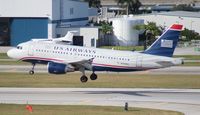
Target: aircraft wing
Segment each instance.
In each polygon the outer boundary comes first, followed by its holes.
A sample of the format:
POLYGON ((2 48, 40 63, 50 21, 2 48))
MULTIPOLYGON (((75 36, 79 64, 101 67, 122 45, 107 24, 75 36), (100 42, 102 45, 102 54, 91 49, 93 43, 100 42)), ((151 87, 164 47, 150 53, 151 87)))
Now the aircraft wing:
POLYGON ((85 68, 89 70, 92 70, 92 63, 94 58, 90 58, 92 59, 78 61, 76 62, 74 62, 68 63, 77 68, 85 68))
POLYGON ((92 63, 94 58, 89 58, 91 59, 85 59, 78 61, 80 60, 74 61, 75 60, 71 61, 66 61, 58 59, 52 60, 53 62, 57 63, 68 64, 73 66, 74 67, 79 69, 82 68, 90 70, 92 70, 92 63))

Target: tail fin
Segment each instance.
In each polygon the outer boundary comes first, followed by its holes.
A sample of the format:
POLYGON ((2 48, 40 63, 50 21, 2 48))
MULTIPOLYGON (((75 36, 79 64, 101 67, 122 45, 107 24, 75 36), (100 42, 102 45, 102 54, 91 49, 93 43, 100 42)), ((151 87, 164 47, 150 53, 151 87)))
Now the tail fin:
POLYGON ((54 39, 54 41, 59 41, 68 42, 72 42, 73 40, 74 33, 78 32, 76 31, 68 31, 68 32, 65 36, 60 38, 54 39))
POLYGON ((178 24, 174 24, 161 35, 148 49, 143 52, 146 54, 148 54, 161 56, 172 57, 175 49, 177 45, 177 43, 179 39, 180 33, 182 29, 183 26, 178 24))
POLYGON ((63 39, 72 41, 74 34, 76 31, 68 31, 68 32, 63 38, 63 39))

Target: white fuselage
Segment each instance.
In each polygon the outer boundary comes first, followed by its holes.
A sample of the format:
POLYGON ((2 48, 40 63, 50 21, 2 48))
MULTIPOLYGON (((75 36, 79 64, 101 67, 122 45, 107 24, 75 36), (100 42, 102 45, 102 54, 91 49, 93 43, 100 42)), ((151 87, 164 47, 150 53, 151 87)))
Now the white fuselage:
POLYGON ((112 50, 95 48, 91 48, 76 46, 68 45, 60 43, 53 43, 50 41, 30 41, 20 44, 19 45, 20 48, 16 48, 9 51, 8 53, 9 57, 10 57, 25 61, 34 61, 38 63, 46 62, 44 63, 53 62, 62 63, 66 64, 83 60, 86 60, 93 59, 92 64, 94 68, 93 72, 94 71, 138 71, 152 69, 162 68, 176 65, 180 65, 183 61, 180 59, 173 58, 160 56, 150 55, 142 53, 130 51, 124 51, 112 50))

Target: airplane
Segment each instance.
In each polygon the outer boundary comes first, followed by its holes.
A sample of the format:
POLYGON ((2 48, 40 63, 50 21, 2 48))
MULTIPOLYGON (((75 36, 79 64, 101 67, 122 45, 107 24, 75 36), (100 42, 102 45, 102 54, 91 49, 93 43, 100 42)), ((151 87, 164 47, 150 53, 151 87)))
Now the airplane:
POLYGON ((70 45, 69 43, 73 36, 73 32, 68 32, 65 37, 54 39, 38 39, 40 40, 33 39, 29 41, 19 44, 16 48, 10 49, 6 54, 11 58, 17 59, 23 61, 32 63, 32 68, 29 72, 32 76, 34 73, 34 68, 36 64, 47 64, 48 73, 53 74, 65 74, 69 72, 80 71, 82 75, 79 80, 83 83, 88 82, 88 78, 85 73, 86 70, 93 71, 89 78, 92 80, 96 80, 98 75, 94 73, 97 71, 103 71, 122 72, 126 72, 143 71, 153 69, 165 68, 168 67, 183 64, 183 59, 177 58, 172 57, 180 35, 183 26, 179 24, 174 24, 164 32, 149 48, 142 52, 128 51, 122 51, 110 49, 104 49, 87 47, 70 45))

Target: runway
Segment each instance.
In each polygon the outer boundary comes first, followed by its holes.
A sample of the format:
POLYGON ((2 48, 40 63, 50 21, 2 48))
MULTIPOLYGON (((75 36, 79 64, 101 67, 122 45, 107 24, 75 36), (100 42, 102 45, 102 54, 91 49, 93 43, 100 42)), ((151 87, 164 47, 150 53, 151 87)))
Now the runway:
MULTIPOLYGON (((184 74, 195 75, 200 75, 200 66, 175 66, 173 67, 165 68, 152 70, 136 72, 130 72, 130 74, 182 74, 186 75, 184 74)), ((9 72, 9 73, 13 72, 28 73, 28 71, 33 67, 30 65, 0 65, 0 72, 9 72)), ((36 65, 35 69, 35 73, 47 73, 47 66, 43 65, 36 65)))
MULTIPOLYGON (((28 102, 29 104, 58 105, 91 105, 114 106, 124 106, 125 102, 128 102, 130 107, 138 107, 159 109, 179 111, 184 113, 186 115, 200 115, 200 89, 148 89, 138 88, 134 89, 112 88, 0 88, 0 103, 26 104, 28 102)), ((131 72, 126 74, 176 74, 181 75, 185 74, 192 75, 200 75, 200 67, 194 67, 177 66, 173 67, 166 68, 153 70, 137 72, 131 72)), ((18 73, 28 73, 32 65, 0 65, 0 72, 18 73)), ((47 66, 37 65, 35 69, 35 73, 47 73, 47 66)))
POLYGON ((184 113, 187 115, 200 115, 200 89, 141 89, 135 88, 137 89, 107 88, 0 88, 0 103, 24 104, 29 103, 29 104, 58 105, 86 105, 119 106, 124 106, 125 102, 128 102, 130 107, 139 107, 159 109, 179 111, 184 113))

